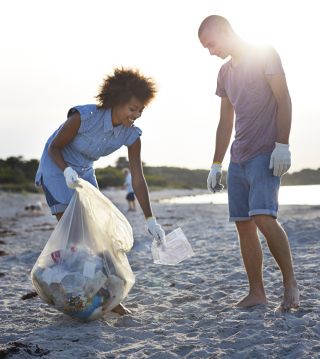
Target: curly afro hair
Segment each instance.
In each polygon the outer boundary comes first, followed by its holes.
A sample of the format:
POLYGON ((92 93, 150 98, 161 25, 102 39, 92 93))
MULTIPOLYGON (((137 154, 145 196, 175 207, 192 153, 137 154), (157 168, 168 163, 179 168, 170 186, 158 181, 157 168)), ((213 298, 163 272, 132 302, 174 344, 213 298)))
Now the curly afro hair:
POLYGON ((115 106, 122 105, 130 101, 131 98, 134 97, 141 101, 145 106, 154 98, 157 91, 154 79, 143 76, 137 69, 132 69, 116 68, 113 74, 106 77, 100 89, 99 93, 96 97, 98 103, 98 107, 103 108, 112 108, 115 106))

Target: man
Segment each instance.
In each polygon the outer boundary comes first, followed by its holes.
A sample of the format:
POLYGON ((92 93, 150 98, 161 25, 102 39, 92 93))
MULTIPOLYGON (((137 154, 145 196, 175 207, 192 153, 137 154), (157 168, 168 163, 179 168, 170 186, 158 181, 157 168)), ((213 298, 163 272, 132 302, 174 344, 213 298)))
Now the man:
POLYGON ((122 171, 125 177, 125 182, 124 180, 123 188, 126 189, 127 194, 126 195, 126 199, 128 202, 128 211, 136 211, 135 198, 134 189, 133 191, 132 182, 132 177, 129 169, 128 168, 124 168, 122 171))
POLYGON ((277 221, 279 179, 289 168, 291 163, 289 147, 289 137, 291 122, 291 101, 280 57, 272 47, 261 48, 252 46, 245 42, 235 33, 227 20, 221 16, 213 15, 203 20, 199 28, 198 36, 202 45, 209 50, 210 54, 225 59, 230 55, 231 59, 222 65, 218 77, 216 94, 221 97, 220 120, 217 128, 215 150, 212 167, 208 177, 208 189, 213 193, 223 188, 220 182, 222 170, 222 163, 231 138, 235 112, 235 136, 231 149, 231 159, 228 171, 228 192, 230 220, 235 222, 239 237, 241 252, 249 283, 249 294, 236 304, 241 307, 248 307, 267 303, 262 272, 262 252, 258 234, 258 228, 265 237, 271 252, 282 271, 284 291, 283 299, 278 309, 286 310, 299 307, 299 292, 293 269, 290 246, 285 232, 277 221))

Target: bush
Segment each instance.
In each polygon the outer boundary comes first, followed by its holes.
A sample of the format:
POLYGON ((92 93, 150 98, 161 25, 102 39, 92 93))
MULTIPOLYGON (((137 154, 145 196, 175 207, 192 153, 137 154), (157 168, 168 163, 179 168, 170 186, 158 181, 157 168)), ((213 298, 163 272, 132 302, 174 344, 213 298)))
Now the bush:
POLYGON ((123 175, 120 169, 115 168, 110 166, 107 167, 103 169, 96 169, 96 173, 97 181, 98 183, 100 188, 113 187, 115 187, 122 186, 124 179, 123 175))

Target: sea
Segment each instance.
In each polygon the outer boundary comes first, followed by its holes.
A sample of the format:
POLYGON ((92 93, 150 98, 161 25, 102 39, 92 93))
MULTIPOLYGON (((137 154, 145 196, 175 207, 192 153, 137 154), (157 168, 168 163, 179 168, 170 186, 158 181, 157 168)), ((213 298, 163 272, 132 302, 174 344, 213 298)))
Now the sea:
MULTIPOLYGON (((298 186, 281 186, 279 192, 279 205, 320 205, 320 185, 300 185, 298 186)), ((208 193, 208 194, 180 197, 176 197, 169 199, 161 200, 165 203, 190 204, 204 204, 208 203, 219 204, 227 204, 227 191, 221 191, 223 192, 212 194, 208 193)))

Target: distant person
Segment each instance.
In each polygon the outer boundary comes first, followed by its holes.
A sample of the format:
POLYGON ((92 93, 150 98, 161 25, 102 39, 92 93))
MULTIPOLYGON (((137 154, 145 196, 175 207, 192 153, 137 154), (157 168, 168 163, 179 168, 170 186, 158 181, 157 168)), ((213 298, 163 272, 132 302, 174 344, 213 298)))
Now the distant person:
MULTIPOLYGON (((35 181, 37 185, 41 185, 44 191, 48 205, 58 221, 62 216, 72 197, 79 177, 98 187, 93 166, 94 162, 102 156, 106 156, 114 152, 124 145, 128 147, 128 156, 132 173, 132 185, 145 216, 149 233, 159 241, 163 240, 165 236, 164 230, 153 215, 149 198, 149 192, 144 176, 140 157, 141 147, 141 130, 134 125, 135 121, 140 117, 145 107, 155 97, 156 89, 153 80, 142 75, 138 70, 118 68, 104 80, 100 91, 97 96, 97 105, 93 104, 72 107, 68 112, 66 121, 51 135, 46 144, 40 162, 35 181)), ((121 315, 128 312, 121 304, 113 310, 121 315)))
POLYGON ((128 168, 124 168, 123 171, 123 173, 125 177, 123 188, 126 189, 126 199, 128 202, 128 211, 136 211, 135 198, 134 189, 133 191, 132 182, 132 177, 129 169, 128 168))
POLYGON ((221 16, 213 15, 204 19, 199 28, 198 34, 201 44, 209 50, 210 54, 225 59, 230 56, 229 60, 222 65, 218 76, 216 94, 221 97, 220 120, 217 128, 215 150, 212 167, 207 180, 208 188, 213 193, 222 189, 220 181, 222 172, 222 163, 231 138, 235 114, 235 136, 231 149, 231 160, 229 165, 227 178, 230 220, 235 222, 240 241, 241 252, 249 283, 249 294, 236 305, 242 307, 247 307, 267 303, 262 274, 262 252, 258 235, 258 228, 266 238, 270 250, 281 270, 283 278, 284 294, 279 310, 288 310, 299 306, 299 291, 294 273, 290 248, 286 233, 277 221, 278 201, 278 192, 280 184, 280 177, 289 169, 291 162, 289 147, 289 136, 291 124, 291 101, 284 72, 279 55, 272 47, 257 47, 244 42, 233 30, 228 21, 221 16))

